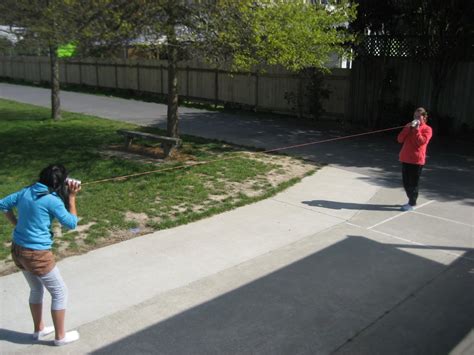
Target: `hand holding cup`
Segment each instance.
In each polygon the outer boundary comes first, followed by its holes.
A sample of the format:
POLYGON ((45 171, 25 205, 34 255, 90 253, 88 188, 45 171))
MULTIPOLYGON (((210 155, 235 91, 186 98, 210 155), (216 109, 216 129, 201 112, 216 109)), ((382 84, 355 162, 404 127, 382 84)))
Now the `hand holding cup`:
POLYGON ((81 190, 81 181, 76 179, 71 178, 67 178, 66 181, 66 183, 68 187, 70 193, 75 195, 76 194, 81 190))
POLYGON ((418 119, 414 119, 411 123, 411 127, 416 128, 418 128, 420 124, 420 120, 418 119))

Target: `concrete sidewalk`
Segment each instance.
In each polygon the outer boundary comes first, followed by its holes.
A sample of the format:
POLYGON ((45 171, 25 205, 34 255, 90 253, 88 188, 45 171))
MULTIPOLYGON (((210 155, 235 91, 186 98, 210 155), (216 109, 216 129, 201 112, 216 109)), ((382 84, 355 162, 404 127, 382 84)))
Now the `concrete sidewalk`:
MULTIPOLYGON (((293 204, 302 196, 313 199, 346 200, 337 188, 323 191, 310 187, 322 184, 329 185, 337 178, 339 184, 352 184, 355 177, 353 173, 328 168, 317 175, 305 178, 304 182, 270 199, 191 224, 159 232, 93 251, 84 255, 68 258, 60 262, 59 266, 70 290, 70 306, 68 310, 68 325, 75 327, 95 321, 138 304, 165 292, 183 287, 197 280, 205 278, 301 240, 308 236, 335 226, 350 218, 356 211, 335 211, 329 214, 320 208, 293 204)), ((2 303, 16 312, 6 312, 1 319, 1 328, 27 333, 31 327, 28 310, 25 304, 28 293, 27 286, 20 272, 0 279, 0 288, 2 292, 2 303)), ((361 181, 355 188, 352 200, 355 203, 370 199, 376 190, 361 181)))
MULTIPOLYGON (((69 287, 70 297, 67 320, 69 328, 79 328, 82 340, 62 348, 53 348, 48 340, 35 345, 30 341, 31 321, 27 306, 27 285, 19 273, 0 278, 1 306, 0 352, 55 353, 76 353, 251 354, 322 354, 335 353, 358 354, 421 354, 472 353, 474 348, 474 258, 473 211, 468 181, 460 178, 457 183, 464 192, 448 186, 421 197, 416 212, 400 213, 396 205, 406 202, 403 192, 392 180, 396 173, 388 158, 394 151, 389 144, 380 148, 381 161, 369 163, 359 158, 350 164, 336 161, 289 189, 272 198, 181 227, 155 233, 61 261, 59 267, 69 287)), ((320 131, 302 131, 278 121, 252 122, 253 118, 221 117, 215 113, 191 110, 199 124, 193 124, 190 116, 183 115, 182 131, 199 135, 220 134, 231 142, 271 148, 277 144, 324 136, 320 131)), ((75 93, 62 93, 64 110, 86 112, 80 107, 87 107, 90 114, 109 117, 116 115, 139 124, 162 124, 163 117, 152 119, 165 106, 75 93)), ((0 97, 44 105, 48 104, 48 90, 0 84, 0 97)), ((322 156, 331 159, 330 147, 323 151, 300 150, 294 153, 316 159, 322 156)), ((449 161, 465 173, 473 172, 461 155, 449 161)), ((352 143, 335 149, 350 160, 355 147, 352 143)), ((437 170, 433 170, 432 179, 439 185, 437 170)))

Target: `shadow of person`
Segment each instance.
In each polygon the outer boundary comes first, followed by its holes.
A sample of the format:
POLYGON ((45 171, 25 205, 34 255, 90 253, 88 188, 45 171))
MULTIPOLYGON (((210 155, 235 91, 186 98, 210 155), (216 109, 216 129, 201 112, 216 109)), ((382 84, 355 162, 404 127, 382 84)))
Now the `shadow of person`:
POLYGON ((303 204, 314 207, 318 207, 330 209, 335 209, 339 210, 343 209, 354 210, 359 210, 382 211, 396 211, 400 210, 400 205, 375 204, 366 204, 356 203, 342 202, 323 200, 313 200, 309 201, 302 201, 303 204))
POLYGON ((34 340, 31 333, 27 333, 6 329, 0 328, 0 341, 4 341, 12 343, 21 344, 41 344, 45 345, 52 344, 52 341, 42 340, 34 340))

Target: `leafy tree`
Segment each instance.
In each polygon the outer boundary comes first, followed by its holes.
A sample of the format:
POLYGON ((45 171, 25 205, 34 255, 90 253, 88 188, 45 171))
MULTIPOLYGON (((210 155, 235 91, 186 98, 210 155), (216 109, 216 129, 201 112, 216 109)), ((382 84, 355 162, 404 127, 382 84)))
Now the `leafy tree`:
POLYGON ((32 40, 49 49, 50 62, 51 66, 51 96, 52 118, 56 119, 60 118, 59 77, 59 71, 57 53, 57 48, 59 44, 68 40, 70 35, 68 29, 67 17, 63 16, 66 12, 67 1, 51 0, 40 0, 36 1, 18 0, 3 0, 0 4, 0 20, 2 24, 10 26, 13 32, 17 32, 19 36, 23 37, 25 41, 32 40))
POLYGON ((223 0, 201 1, 167 0, 38 0, 33 2, 26 0, 4 0, 0 6, 0 13, 5 14, 8 10, 9 15, 0 15, 0 22, 25 29, 40 41, 49 46, 52 71, 52 108, 54 118, 59 117, 59 77, 57 51, 58 45, 75 42, 80 53, 88 54, 97 49, 114 48, 140 36, 165 42, 168 62, 168 136, 178 137, 178 93, 177 64, 181 58, 179 54, 187 51, 217 64, 231 62, 234 69, 261 68, 264 64, 281 65, 287 69, 300 72, 309 67, 325 70, 330 53, 345 53, 347 44, 353 40, 347 29, 347 24, 355 18, 355 7, 347 0, 330 1, 328 6, 310 4, 302 0, 223 0))
POLYGON ((74 41, 77 46, 77 52, 81 56, 105 57, 110 55, 129 41, 140 37, 148 24, 154 15, 151 11, 160 1, 144 0, 75 0, 70 10, 75 14, 74 19, 75 32, 74 41))
POLYGON ((0 37, 0 53, 9 55, 10 54, 12 53, 14 45, 9 39, 2 37, 0 37))
POLYGON ((63 45, 75 42, 80 43, 84 48, 88 48, 87 38, 100 38, 105 41, 109 38, 115 38, 125 32, 129 35, 135 34, 130 24, 130 17, 140 14, 139 8, 142 1, 138 0, 130 1, 120 0, 3 0, 0 4, 0 24, 10 26, 12 32, 17 34, 22 40, 19 44, 19 49, 22 43, 32 47, 37 51, 42 52, 42 48, 47 48, 50 60, 51 74, 51 106, 53 119, 60 119, 60 90, 58 48, 63 45))
POLYGON ((300 72, 309 67, 327 70, 326 64, 331 53, 347 54, 347 45, 354 39, 347 29, 347 24, 355 18, 355 7, 345 0, 332 1, 329 6, 313 5, 301 0, 219 0, 188 3, 184 1, 163 0, 149 2, 146 7, 150 22, 143 27, 146 36, 156 39, 166 38, 168 69, 168 114, 167 135, 174 137, 179 136, 178 123, 178 115, 177 64, 180 59, 179 50, 184 49, 193 55, 219 65, 230 62, 234 70, 258 69, 265 65, 281 65, 290 70, 300 72))
POLYGON ((347 30, 347 26, 355 17, 355 7, 347 1, 334 1, 325 6, 313 4, 303 1, 277 0, 262 0, 258 1, 246 0, 237 1, 227 0, 220 0, 214 8, 216 16, 205 24, 207 29, 202 28, 202 33, 207 35, 211 46, 207 48, 211 53, 220 54, 219 58, 231 59, 235 68, 242 69, 248 69, 265 65, 280 65, 291 71, 298 71, 310 67, 317 68, 327 72, 327 65, 330 55, 336 53, 343 55, 348 55, 348 44, 353 41, 353 37, 347 30))
MULTIPOLYGON (((290 71, 298 73, 301 79, 310 79, 311 92, 316 95, 312 99, 312 111, 316 116, 321 110, 320 95, 325 96, 321 86, 323 73, 330 71, 327 67, 330 55, 350 56, 349 45, 354 39, 347 29, 349 22, 353 21, 356 14, 355 7, 346 1, 331 1, 324 5, 312 4, 307 1, 264 0, 260 1, 239 1, 223 0, 216 5, 217 16, 213 17, 213 21, 205 23, 211 45, 207 52, 214 54, 211 59, 225 59, 231 61, 233 68, 237 70, 261 70, 267 65, 279 65, 290 71)), ((300 117, 303 112, 303 104, 301 95, 293 95, 300 117)))

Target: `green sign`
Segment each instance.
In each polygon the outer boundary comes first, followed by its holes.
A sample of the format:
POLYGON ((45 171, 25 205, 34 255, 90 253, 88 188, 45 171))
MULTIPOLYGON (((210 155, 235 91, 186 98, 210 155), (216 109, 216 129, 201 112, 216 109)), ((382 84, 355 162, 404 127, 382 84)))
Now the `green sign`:
POLYGON ((72 43, 68 43, 70 44, 63 45, 58 48, 58 57, 61 58, 65 58, 72 57, 75 53, 76 45, 72 43))

